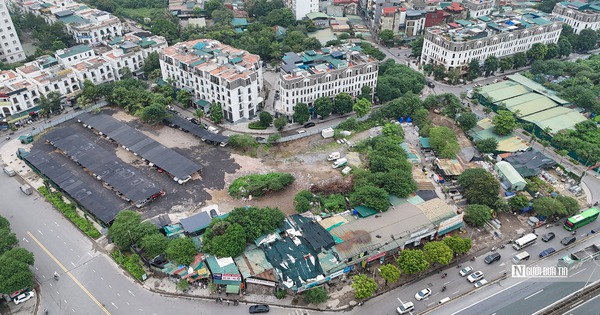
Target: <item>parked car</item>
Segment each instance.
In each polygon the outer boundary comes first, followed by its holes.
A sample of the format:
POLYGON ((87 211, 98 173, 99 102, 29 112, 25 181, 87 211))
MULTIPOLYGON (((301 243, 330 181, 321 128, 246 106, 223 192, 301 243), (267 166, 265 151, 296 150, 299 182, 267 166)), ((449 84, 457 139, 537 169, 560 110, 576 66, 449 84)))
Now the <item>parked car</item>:
POLYGON ((414 311, 414 306, 413 302, 408 302, 401 304, 397 309, 398 314, 404 314, 414 311))
POLYGON ((485 279, 483 279, 481 280, 476 282, 474 285, 475 288, 478 288, 488 283, 489 282, 485 279))
POLYGON ((570 236, 566 237, 561 240, 561 244, 565 245, 566 246, 572 244, 576 241, 576 237, 574 236, 570 236))
POLYGON ((546 249, 539 254, 539 257, 542 258, 547 256, 555 252, 555 249, 553 248, 548 248, 546 249))
POLYGON ((555 233, 551 232, 548 233, 543 235, 542 240, 542 241, 547 242, 548 242, 555 238, 555 233))
POLYGON ((269 307, 270 306, 262 304, 264 305, 253 305, 249 307, 249 312, 250 314, 261 313, 265 313, 269 312, 269 307))
POLYGON ((490 264, 496 261, 500 260, 501 256, 499 253, 493 253, 489 255, 484 259, 484 260, 486 264, 490 264))
POLYGON ((483 279, 484 275, 482 271, 477 271, 471 274, 467 277, 467 280, 472 283, 480 280, 483 279))
POLYGON ((315 123, 313 122, 309 122, 305 124, 304 123, 304 128, 308 128, 316 126, 315 125, 315 123))
POLYGON ((14 303, 18 305, 19 304, 24 302, 34 297, 35 295, 36 294, 32 291, 30 291, 18 295, 18 296, 13 299, 14 303))
POLYGON ((464 277, 467 276, 473 272, 473 267, 469 266, 467 266, 459 271, 460 276, 464 277))
POLYGON ((420 291, 415 294, 415 299, 418 299, 416 300, 420 301, 430 296, 431 294, 431 289, 427 288, 424 289, 420 291))

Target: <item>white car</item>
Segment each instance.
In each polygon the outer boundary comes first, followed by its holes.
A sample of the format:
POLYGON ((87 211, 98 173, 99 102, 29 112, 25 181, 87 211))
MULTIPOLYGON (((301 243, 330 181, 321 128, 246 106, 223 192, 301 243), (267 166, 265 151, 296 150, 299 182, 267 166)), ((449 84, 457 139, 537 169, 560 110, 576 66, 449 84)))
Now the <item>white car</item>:
POLYGON ((401 304, 397 309, 398 314, 404 314, 414 311, 414 304, 411 302, 408 302, 401 304))
POLYGON ((483 279, 481 280, 476 282, 474 285, 475 288, 478 288, 488 283, 489 282, 485 279, 483 279))
POLYGON ((28 291, 30 292, 26 292, 19 295, 13 299, 14 303, 18 305, 19 304, 24 302, 35 296, 35 293, 32 291, 28 291))
POLYGON ((415 299, 419 301, 425 299, 431 295, 431 290, 428 288, 426 288, 420 291, 415 294, 415 299))
POLYGON ((473 268, 474 267, 468 266, 464 268, 459 271, 460 276, 462 276, 463 277, 468 275, 472 273, 473 272, 473 268))
POLYGON ((467 279, 470 283, 472 283, 480 280, 483 279, 484 275, 482 271, 476 271, 468 276, 467 279))

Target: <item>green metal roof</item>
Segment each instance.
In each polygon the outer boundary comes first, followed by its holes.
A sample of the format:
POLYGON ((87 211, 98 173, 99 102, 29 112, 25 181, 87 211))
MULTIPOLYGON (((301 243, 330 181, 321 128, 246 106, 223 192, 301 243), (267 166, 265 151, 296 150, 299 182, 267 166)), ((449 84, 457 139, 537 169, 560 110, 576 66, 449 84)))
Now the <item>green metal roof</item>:
POLYGON ((306 16, 307 18, 312 20, 317 19, 329 19, 329 17, 327 14, 320 12, 313 12, 306 14, 306 16))
POLYGON ((123 37, 115 37, 110 43, 109 41, 109 45, 114 45, 122 42, 123 41, 123 37))
POLYGON ((461 20, 456 20, 455 22, 463 26, 467 26, 473 24, 473 22, 466 20, 459 19, 461 20))
POLYGON ((88 23, 89 21, 77 15, 73 15, 65 17, 58 19, 65 24, 78 23, 88 23))
POLYGON ((74 46, 64 50, 66 51, 62 54, 58 56, 61 58, 66 58, 82 53, 93 50, 92 49, 92 48, 86 45, 76 45, 78 46, 74 46))
POLYGON ((419 140, 420 144, 422 148, 427 149, 431 148, 430 142, 428 137, 421 137, 419 140))
POLYGON ((244 60, 240 57, 236 57, 236 58, 231 59, 231 63, 234 64, 236 64, 243 61, 244 60))
POLYGON ((198 60, 190 64, 190 67, 194 67, 201 64, 206 62, 206 60, 205 59, 201 59, 199 60, 198 60))
POLYGON ((248 22, 246 18, 232 18, 232 25, 235 26, 248 26, 248 22))
POLYGON ((526 184, 525 180, 516 170, 511 164, 505 161, 501 161, 497 163, 496 163, 495 167, 502 175, 507 180, 512 184, 510 185, 521 184, 526 184))
POLYGON ((362 205, 354 208, 362 218, 365 218, 374 215, 378 213, 375 209, 362 205))

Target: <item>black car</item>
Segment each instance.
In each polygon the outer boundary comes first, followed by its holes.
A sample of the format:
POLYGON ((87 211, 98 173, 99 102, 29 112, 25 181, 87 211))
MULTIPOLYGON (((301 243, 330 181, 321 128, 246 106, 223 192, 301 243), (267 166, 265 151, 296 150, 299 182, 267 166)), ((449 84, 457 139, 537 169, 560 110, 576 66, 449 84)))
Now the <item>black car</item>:
POLYGON ((269 312, 269 306, 267 305, 253 305, 249 307, 249 313, 253 314, 258 313, 265 313, 269 312))
POLYGON ((555 233, 551 232, 548 233, 543 235, 542 240, 542 241, 547 242, 548 242, 555 238, 555 233))
POLYGON ((565 245, 566 246, 571 244, 575 242, 576 241, 576 237, 574 236, 569 236, 567 237, 566 237, 561 240, 561 244, 565 245))
POLYGON ((490 264, 496 261, 500 260, 501 256, 499 253, 495 253, 488 255, 484 260, 486 264, 490 264))
POLYGON ((304 127, 304 128, 308 128, 316 126, 315 125, 315 123, 313 122, 309 122, 305 124, 304 127))

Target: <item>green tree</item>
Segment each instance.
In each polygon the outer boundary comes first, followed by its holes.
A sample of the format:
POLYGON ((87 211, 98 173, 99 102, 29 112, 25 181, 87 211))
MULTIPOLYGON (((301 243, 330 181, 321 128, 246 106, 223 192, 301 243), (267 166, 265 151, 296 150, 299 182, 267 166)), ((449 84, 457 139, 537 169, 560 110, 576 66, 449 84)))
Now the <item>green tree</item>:
POLYGON ((279 140, 281 139, 281 135, 279 134, 273 134, 268 137, 267 142, 271 145, 277 145, 279 140))
POLYGON ((539 10, 548 13, 552 13, 553 10, 555 6, 561 0, 543 0, 537 4, 536 4, 535 8, 539 10))
POLYGON ((471 240, 466 238, 462 238, 458 236, 447 236, 442 239, 442 241, 455 253, 460 254, 464 254, 468 252, 471 248, 472 244, 471 240))
POLYGON ((587 28, 582 30, 575 41, 574 45, 575 51, 586 52, 593 49, 597 46, 598 40, 598 33, 590 28, 587 28))
POLYGON ((456 136, 450 128, 443 126, 431 128, 429 136, 430 138, 430 143, 432 147, 441 157, 446 158, 454 158, 460 150, 456 137, 456 136))
POLYGON ((319 304, 324 302, 328 300, 329 296, 327 290, 322 286, 318 286, 320 287, 315 287, 308 290, 302 293, 302 294, 304 301, 310 304, 319 304))
POLYGON ((315 101, 314 105, 315 109, 315 113, 323 118, 327 118, 331 113, 333 106, 331 99, 327 97, 320 97, 315 101))
POLYGON ((159 233, 155 233, 153 234, 147 235, 142 238, 140 242, 141 247, 144 251, 145 256, 150 259, 154 258, 158 255, 165 253, 169 243, 169 239, 164 236, 163 234, 159 233))
POLYGON ((148 57, 144 59, 144 64, 142 70, 143 68, 144 73, 149 74, 153 71, 156 70, 160 70, 160 67, 159 56, 157 52, 153 52, 148 55, 148 57))
POLYGON ((210 117, 213 122, 218 124, 219 123, 223 120, 223 113, 221 104, 216 102, 213 102, 210 106, 210 117))
POLYGON ((470 204, 477 204, 490 206, 490 207, 494 205, 499 197, 500 185, 493 175, 484 169, 478 168, 472 168, 464 171, 458 178, 458 182, 463 188, 465 197, 470 204))
POLYGON ((401 251, 397 260, 397 263, 402 272, 403 273, 409 275, 418 274, 423 272, 429 268, 430 264, 427 260, 423 251, 418 249, 413 250, 411 249, 405 249, 401 251))
POLYGON ((213 220, 207 229, 204 235, 203 251, 214 254, 218 257, 235 257, 241 254, 246 246, 246 238, 244 229, 240 224, 219 220, 213 220))
POLYGON ((513 132, 516 127, 516 120, 514 116, 510 111, 504 110, 499 110, 497 114, 493 117, 492 122, 495 126, 494 131, 497 134, 502 136, 507 135, 513 132))
POLYGON ((189 281, 188 283, 187 279, 182 279, 178 281, 176 286, 178 291, 186 292, 189 288, 189 281))
POLYGON ((384 43, 384 45, 389 47, 389 46, 393 44, 394 40, 394 33, 393 31, 389 29, 384 29, 386 30, 382 30, 379 34, 379 37, 380 41, 384 43))
POLYGON ((559 50, 558 56, 561 57, 568 57, 571 53, 573 49, 573 48, 570 41, 568 39, 564 38, 560 38, 558 42, 559 50))
POLYGON ((372 101, 372 90, 370 86, 366 85, 361 88, 361 92, 357 98, 358 99, 367 99, 368 101, 372 101))
POLYGON ((513 65, 513 58, 511 57, 505 57, 501 59, 500 60, 499 66, 502 73, 503 73, 508 70, 512 69, 513 65))
POLYGON ((342 115, 348 113, 352 111, 353 101, 352 96, 349 94, 343 92, 335 96, 332 109, 334 113, 338 113, 342 115))
POLYGON ((470 204, 465 209, 464 221, 469 224, 476 227, 481 227, 491 219, 491 210, 488 206, 475 204, 470 204))
POLYGON ((511 210, 515 211, 519 211, 524 208, 529 206, 529 200, 526 196, 521 194, 517 194, 517 195, 509 199, 508 203, 511 210))
POLYGON ((228 145, 235 148, 242 149, 244 152, 248 150, 257 146, 258 146, 258 143, 255 138, 250 135, 246 134, 237 134, 230 136, 228 140, 228 145))
POLYGON ((289 27, 295 24, 296 19, 294 15, 293 11, 288 8, 281 8, 279 9, 275 9, 270 11, 264 19, 265 23, 270 26, 274 26, 277 25, 285 27, 289 27))
POLYGON ((195 118, 200 119, 204 117, 205 115, 205 113, 203 109, 199 108, 197 108, 194 112, 194 117, 197 117, 195 118))
POLYGON ((0 255, 5 252, 16 246, 18 244, 18 240, 15 233, 12 233, 9 227, 1 227, 0 230, 0 255))
POLYGON ((516 69, 523 67, 527 65, 527 54, 523 52, 519 52, 513 55, 513 68, 516 69))
POLYGON ((204 9, 205 14, 208 16, 212 16, 212 12, 216 10, 221 10, 226 8, 221 0, 209 0, 205 2, 203 7, 204 9))
POLYGON ((283 173, 271 172, 273 173, 261 174, 252 174, 239 177, 230 184, 228 191, 230 195, 236 198, 248 197, 251 195, 255 197, 261 196, 269 192, 278 191, 283 189, 293 183, 295 179, 293 175, 287 173, 283 173))
POLYGON ((391 283, 395 283, 399 280, 401 273, 399 269, 395 266, 391 264, 383 264, 379 269, 380 274, 382 278, 386 281, 386 285, 391 282, 391 283))
POLYGON ((497 70, 499 66, 499 61, 495 56, 491 55, 492 56, 487 57, 484 63, 485 76, 489 76, 494 74, 497 70))
POLYGON ((311 191, 305 190, 303 190, 296 194, 294 198, 294 202, 295 210, 300 213, 303 213, 312 209, 312 205, 310 204, 315 201, 313 200, 315 199, 311 191))
POLYGON ((0 255, 0 293, 6 294, 10 294, 18 290, 25 288, 29 288, 33 287, 33 273, 30 271, 29 266, 33 266, 34 262, 33 254, 25 249, 23 248, 14 248, 0 255))
POLYGON ((475 144, 476 148, 478 149, 480 153, 493 153, 497 150, 498 144, 498 142, 496 138, 492 137, 476 141, 475 144))
POLYGON ((140 115, 140 120, 145 123, 148 123, 153 125, 161 122, 172 115, 167 111, 166 107, 158 103, 154 103, 142 109, 140 115))
MULTIPOLYGON (((95 103, 102 95, 101 96, 101 91, 99 87, 89 80, 84 80, 84 84, 80 98, 85 97, 90 101, 95 103)), ((81 102, 78 97, 77 103, 81 102)))
POLYGON ((165 19, 155 19, 152 23, 151 30, 150 28, 152 34, 159 35, 165 37, 169 43, 174 43, 179 35, 179 29, 178 25, 171 20, 165 19))
POLYGON ((549 43, 548 45, 547 43, 547 52, 545 56, 546 61, 547 60, 559 57, 560 49, 558 45, 558 44, 553 43, 549 43))
POLYGON ((576 199, 575 199, 571 197, 561 195, 557 195, 555 199, 565 206, 566 214, 567 216, 571 216, 577 213, 579 213, 578 212, 580 208, 579 204, 576 199))
POLYGON ((424 36, 420 36, 410 43, 411 49, 411 56, 415 58, 419 58, 421 57, 424 40, 424 36))
POLYGON ((387 211, 389 208, 389 193, 385 190, 381 188, 370 185, 365 185, 367 186, 360 187, 350 194, 350 203, 354 206, 363 205, 375 209, 376 211, 383 212, 387 211))
POLYGON ((271 114, 268 112, 262 111, 261 113, 260 111, 259 118, 260 124, 265 127, 268 127, 273 122, 273 118, 271 114))
POLYGON ((568 213, 566 208, 564 204, 554 198, 546 197, 540 197, 542 198, 537 198, 533 200, 532 207, 536 214, 543 216, 550 217, 554 215, 561 217, 566 216, 568 213))
POLYGON ((475 113, 471 112, 466 112, 461 114, 458 116, 457 121, 463 131, 467 131, 471 129, 476 126, 478 121, 478 117, 475 113))
POLYGON ((534 43, 531 47, 527 52, 526 54, 528 58, 534 61, 539 60, 544 60, 545 57, 548 51, 548 47, 545 44, 541 43, 534 43))
POLYGON ((288 121, 286 117, 285 116, 281 116, 277 118, 276 118, 273 123, 275 128, 280 131, 287 125, 288 121))
POLYGON ((198 254, 198 252, 191 238, 185 237, 181 238, 177 238, 170 241, 166 249, 166 254, 169 259, 173 260, 179 264, 188 265, 194 261, 194 257, 198 254))
POLYGON ((366 115, 369 112, 372 105, 370 101, 366 99, 358 99, 355 103, 352 108, 355 113, 356 113, 357 117, 362 117, 366 115))
POLYGON ((186 108, 190 106, 192 101, 192 94, 191 92, 187 90, 181 89, 177 94, 177 100, 182 106, 186 108))
POLYGON ((469 63, 469 69, 468 76, 471 81, 472 81, 481 76, 481 70, 480 66, 479 61, 478 59, 472 59, 469 63))
POLYGON ((129 210, 122 210, 117 214, 113 223, 109 229, 109 236, 116 245, 125 250, 129 249, 134 244, 141 240, 144 236, 156 233, 158 233, 156 226, 149 222, 141 223, 141 215, 135 211, 129 210))
POLYGON ((374 279, 370 278, 363 274, 353 276, 351 285, 355 292, 355 298, 360 299, 365 299, 372 296, 378 288, 377 284, 374 279))
POLYGON ((443 242, 439 241, 433 241, 431 242, 427 242, 424 247, 423 250, 425 257, 430 263, 438 263, 442 265, 446 265, 450 263, 450 262, 454 256, 454 254, 451 248, 443 242))
POLYGON ((303 124, 309 120, 310 116, 308 105, 304 103, 298 103, 294 108, 293 120, 299 124, 303 124))

